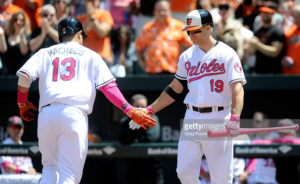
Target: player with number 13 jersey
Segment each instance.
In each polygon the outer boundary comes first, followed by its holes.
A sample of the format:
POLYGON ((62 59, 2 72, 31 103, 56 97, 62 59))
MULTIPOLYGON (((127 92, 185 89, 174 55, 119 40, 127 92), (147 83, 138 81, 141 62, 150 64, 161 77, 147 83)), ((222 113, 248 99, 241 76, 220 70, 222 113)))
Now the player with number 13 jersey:
POLYGON ((24 73, 28 74, 32 82, 38 78, 40 78, 41 82, 39 82, 40 97, 39 110, 45 105, 50 104, 53 102, 58 101, 63 104, 67 104, 75 106, 84 110, 89 114, 91 114, 96 94, 95 84, 97 88, 115 80, 115 79, 104 62, 98 62, 103 60, 98 54, 87 48, 75 42, 64 42, 48 48, 42 49, 29 59, 24 66, 20 69, 18 73, 24 73))

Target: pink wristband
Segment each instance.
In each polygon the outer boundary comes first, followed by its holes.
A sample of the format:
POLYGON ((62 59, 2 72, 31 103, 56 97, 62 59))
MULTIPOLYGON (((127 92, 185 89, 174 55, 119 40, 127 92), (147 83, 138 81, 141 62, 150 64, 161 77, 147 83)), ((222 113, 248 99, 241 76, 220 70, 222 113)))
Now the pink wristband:
POLYGON ((240 116, 235 115, 231 115, 230 120, 233 121, 240 121, 240 116))
POLYGON ((18 89, 17 92, 18 90, 17 97, 17 102, 20 103, 26 103, 28 100, 28 96, 29 90, 25 93, 21 93, 18 89))
POLYGON ((149 106, 145 108, 147 109, 145 110, 149 111, 151 116, 153 116, 155 113, 152 108, 153 107, 149 106))
POLYGON ((20 174, 22 170, 18 167, 20 166, 16 166, 15 174, 16 172, 16 174, 20 174))

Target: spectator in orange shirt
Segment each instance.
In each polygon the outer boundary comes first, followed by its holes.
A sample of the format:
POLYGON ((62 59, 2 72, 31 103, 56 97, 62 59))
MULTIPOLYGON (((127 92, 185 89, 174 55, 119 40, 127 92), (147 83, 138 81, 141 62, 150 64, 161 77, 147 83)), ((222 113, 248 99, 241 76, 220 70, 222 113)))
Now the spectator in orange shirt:
POLYGON ((100 0, 85 0, 84 2, 87 10, 86 14, 79 15, 78 14, 77 19, 83 23, 83 26, 84 30, 88 36, 88 38, 84 40, 83 44, 84 46, 89 48, 99 54, 103 59, 106 63, 107 65, 111 65, 113 62, 113 60, 111 52, 111 46, 109 34, 114 23, 111 15, 109 11, 103 10, 98 9, 97 7, 99 6, 100 0))
MULTIPOLYGON (((13 4, 12 5, 12 0, 0 0, 0 26, 5 30, 6 30, 8 23, 12 15, 13 14, 20 11, 24 11, 23 9, 13 4)), ((25 12, 25 15, 28 20, 30 20, 28 15, 25 12)), ((28 21, 27 25, 25 26, 30 26, 30 22, 28 21)))
POLYGON ((13 3, 17 6, 22 7, 28 15, 30 20, 31 26, 31 30, 33 30, 38 27, 39 27, 41 22, 41 18, 40 14, 42 11, 43 0, 13 0, 13 3))
POLYGON ((292 14, 295 22, 295 24, 288 29, 285 33, 286 39, 286 57, 284 57, 282 62, 283 66, 282 69, 283 73, 288 74, 300 74, 300 56, 298 52, 299 52, 300 48, 300 6, 299 4, 294 6, 292 14))
POLYGON ((154 13, 156 20, 150 22, 145 25, 141 33, 135 41, 137 53, 138 61, 141 69, 148 73, 154 74, 163 73, 175 73, 177 69, 177 64, 179 56, 182 51, 182 44, 189 48, 192 44, 187 34, 181 31, 185 25, 181 22, 171 17, 170 3, 166 0, 159 0, 155 5, 154 13), (143 52, 147 46, 146 52, 144 57, 143 52))

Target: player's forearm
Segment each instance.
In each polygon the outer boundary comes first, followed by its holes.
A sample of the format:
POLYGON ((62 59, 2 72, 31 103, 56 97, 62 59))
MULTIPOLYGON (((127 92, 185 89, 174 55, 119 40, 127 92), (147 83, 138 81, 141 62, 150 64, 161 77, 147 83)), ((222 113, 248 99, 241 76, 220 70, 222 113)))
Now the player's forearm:
POLYGON ((23 173, 27 173, 27 171, 21 169, 20 167, 13 164, 9 162, 5 162, 1 164, 3 168, 5 171, 5 172, 18 174, 23 173))
POLYGON ((260 42, 257 42, 256 46, 256 50, 257 50, 266 55, 267 56, 275 58, 278 56, 281 51, 282 47, 279 47, 266 45, 260 42))
POLYGON ((40 48, 43 43, 46 36, 45 34, 41 33, 40 35, 30 40, 30 45, 29 43, 30 47, 30 49, 33 53, 34 52, 38 49, 40 48))
POLYGON ((233 90, 232 95, 232 109, 231 114, 234 115, 240 116, 243 108, 243 103, 244 95, 243 86, 242 82, 237 82, 231 85, 233 90))
POLYGON ((156 113, 160 111, 161 110, 174 102, 176 101, 165 92, 163 92, 160 96, 155 102, 150 105, 154 112, 156 113))
POLYGON ((60 43, 58 36, 58 32, 54 29, 55 28, 49 27, 48 34, 56 43, 60 43))
POLYGON ((29 88, 20 86, 19 84, 18 86, 18 90, 22 93, 27 93, 29 90, 29 88))
POLYGON ((122 94, 117 86, 117 84, 113 81, 109 83, 99 88, 110 102, 114 104, 117 107, 122 110, 126 115, 128 111, 129 111, 132 106, 131 105, 127 105, 125 108, 124 105, 128 104, 128 103, 122 94))
POLYGON ((174 78, 172 82, 169 86, 170 90, 165 89, 164 91, 156 101, 151 105, 150 105, 153 110, 155 113, 159 111, 172 103, 180 96, 183 91, 184 87, 183 86, 179 81, 178 79, 174 78))
POLYGON ((17 169, 18 168, 14 165, 10 163, 10 164, 4 167, 4 170, 9 173, 15 173, 17 169))

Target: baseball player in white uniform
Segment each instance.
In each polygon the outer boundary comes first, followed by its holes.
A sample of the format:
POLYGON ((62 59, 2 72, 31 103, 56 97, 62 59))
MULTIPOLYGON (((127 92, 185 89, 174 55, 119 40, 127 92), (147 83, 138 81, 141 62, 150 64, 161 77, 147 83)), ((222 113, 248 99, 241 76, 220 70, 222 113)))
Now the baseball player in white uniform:
POLYGON ((88 147, 88 122, 87 115, 91 113, 97 89, 101 90, 110 101, 145 129, 147 129, 146 126, 153 127, 156 121, 145 114, 145 111, 140 111, 130 105, 125 99, 118 88, 115 79, 102 59, 98 54, 89 49, 82 46, 83 40, 88 36, 84 33, 81 22, 74 18, 64 18, 58 25, 58 31, 60 44, 41 50, 32 56, 26 63, 17 73, 19 77, 18 90, 18 103, 21 116, 23 120, 29 121, 33 119, 33 115, 29 110, 31 109, 36 110, 33 104, 28 101, 28 93, 31 82, 39 78, 39 89, 40 95, 38 125, 39 148, 42 154, 43 173, 40 184, 78 184, 80 181, 88 147))
MULTIPOLYGON (((234 158, 233 161, 233 184, 242 184, 239 182, 239 178, 242 173, 243 173, 246 166, 246 163, 244 158, 234 158)), ((206 159, 202 159, 201 164, 200 177, 201 184, 211 184, 210 182, 210 178, 208 181, 206 177, 201 176, 204 174, 202 172, 206 173, 206 175, 210 172, 208 166, 207 160, 206 159)), ((249 137, 246 133, 246 135, 240 135, 236 137, 233 139, 233 143, 234 145, 245 144, 250 144, 251 142, 249 137)))
MULTIPOLYGON (((33 175, 36 174, 36 170, 33 167, 32 161, 30 157, 20 156, 2 156, 0 157, 1 169, 1 173, 2 175, 21 174, 29 174, 33 175)), ((7 138, 1 143, 6 144, 18 144, 22 145, 23 143, 21 140, 24 130, 24 126, 23 122, 21 118, 17 116, 13 116, 8 119, 8 123, 7 130, 9 133, 10 137, 7 138)))
MULTIPOLYGON (((181 54, 178 64, 178 68, 174 79, 155 102, 146 108, 152 115, 174 102, 180 95, 184 89, 188 88, 189 91, 184 101, 187 107, 185 116, 185 120, 227 120, 225 127, 229 137, 199 140, 189 140, 181 133, 178 148, 178 155, 177 174, 182 184, 198 184, 200 183, 198 178, 201 164, 201 157, 205 154, 210 172, 211 184, 231 184, 233 176, 233 144, 231 138, 237 136, 239 132, 240 115, 243 107, 243 97, 244 95, 243 86, 246 82, 239 58, 234 50, 225 44, 214 39, 211 36, 213 24, 212 18, 209 12, 203 9, 199 9, 190 12, 186 18, 186 26, 182 31, 187 31, 190 38, 194 45, 181 54)), ((133 129, 140 127, 131 121, 130 126, 133 129)), ((184 120, 184 127, 186 122, 184 120)))

